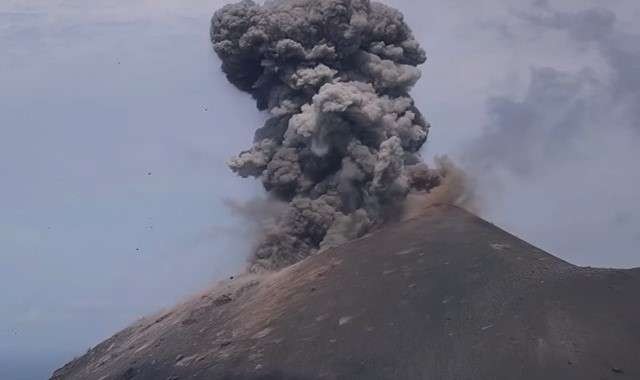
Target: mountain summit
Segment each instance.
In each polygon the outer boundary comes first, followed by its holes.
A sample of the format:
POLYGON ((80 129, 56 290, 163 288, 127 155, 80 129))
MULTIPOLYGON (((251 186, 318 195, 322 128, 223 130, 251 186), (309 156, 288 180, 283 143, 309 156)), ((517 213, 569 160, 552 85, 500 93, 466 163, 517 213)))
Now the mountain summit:
POLYGON ((170 311, 141 320, 55 372, 52 379, 141 380, 234 379, 453 379, 639 379, 640 371, 640 270, 613 270, 576 267, 553 256, 460 209, 448 205, 429 208, 422 216, 384 227, 364 237, 313 256, 282 271, 264 275, 248 275, 226 282, 170 311))

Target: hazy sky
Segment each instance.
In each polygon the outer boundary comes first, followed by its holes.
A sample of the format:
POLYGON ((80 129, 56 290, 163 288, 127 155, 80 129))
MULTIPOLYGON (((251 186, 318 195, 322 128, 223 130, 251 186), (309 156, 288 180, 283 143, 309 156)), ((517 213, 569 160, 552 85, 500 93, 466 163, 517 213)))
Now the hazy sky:
MULTIPOLYGON (((37 380, 138 317, 168 305, 242 267, 250 239, 241 232, 233 233, 235 222, 223 205, 224 198, 243 200, 262 193, 256 182, 236 178, 223 164, 227 158, 250 143, 253 131, 262 119, 251 99, 231 87, 220 73, 208 41, 209 16, 223 1, 167 0, 0 0, 0 277, 0 379, 37 380)), ((424 156, 447 153, 464 163, 476 181, 485 218, 579 266, 640 267, 640 169, 640 48, 638 44, 640 7, 635 0, 483 1, 470 5, 469 0, 387 1, 403 10, 430 57, 413 97, 434 127, 424 156)))

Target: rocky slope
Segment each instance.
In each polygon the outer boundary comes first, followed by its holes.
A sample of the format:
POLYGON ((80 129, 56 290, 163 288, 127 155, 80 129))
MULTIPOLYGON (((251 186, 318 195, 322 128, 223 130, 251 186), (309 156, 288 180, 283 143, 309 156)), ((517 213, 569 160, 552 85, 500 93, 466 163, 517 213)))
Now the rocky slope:
POLYGON ((576 267, 544 252, 457 207, 432 207, 422 216, 387 227, 358 240, 314 256, 283 271, 271 275, 241 277, 222 284, 172 310, 141 321, 119 333, 54 373, 53 379, 146 380, 223 379, 568 379, 640 379, 640 270, 608 270, 576 267))

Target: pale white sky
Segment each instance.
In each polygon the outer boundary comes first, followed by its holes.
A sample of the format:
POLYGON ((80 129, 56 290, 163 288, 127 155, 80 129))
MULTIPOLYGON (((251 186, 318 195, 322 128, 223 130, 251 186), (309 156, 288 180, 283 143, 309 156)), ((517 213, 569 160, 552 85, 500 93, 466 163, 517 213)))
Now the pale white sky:
MULTIPOLYGON (((263 193, 255 181, 238 179, 223 165, 226 159, 249 144, 263 117, 255 109, 253 101, 227 84, 208 42, 209 18, 221 1, 63 0, 0 0, 0 177, 0 379, 37 380, 138 317, 168 305, 241 267, 248 252, 248 240, 238 228, 221 201, 225 198, 247 199, 263 193)), ((424 156, 447 153, 465 163, 476 180, 484 203, 483 217, 575 264, 622 267, 640 266, 640 219, 639 122, 640 85, 634 79, 640 58, 636 42, 640 29, 633 21, 640 15, 636 1, 535 1, 534 7, 520 1, 492 0, 471 3, 461 0, 387 1, 402 10, 430 56, 413 96, 434 128, 424 156), (593 7, 605 7, 615 16, 612 26, 600 12, 585 12, 593 7)))

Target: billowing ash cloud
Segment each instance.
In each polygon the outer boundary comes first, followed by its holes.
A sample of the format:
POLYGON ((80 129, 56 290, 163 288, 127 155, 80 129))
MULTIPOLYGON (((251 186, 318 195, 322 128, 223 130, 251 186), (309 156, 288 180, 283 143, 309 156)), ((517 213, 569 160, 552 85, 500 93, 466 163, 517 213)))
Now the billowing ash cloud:
POLYGON ((252 94, 260 110, 267 110, 270 115, 264 126, 256 131, 254 145, 228 162, 231 169, 242 177, 258 177, 273 196, 288 203, 288 207, 275 225, 268 230, 255 253, 254 268, 279 268, 298 261, 318 249, 358 237, 383 220, 389 209, 395 207, 412 191, 428 191, 441 182, 441 173, 427 168, 417 154, 427 139, 429 126, 407 92, 421 76, 418 66, 426 61, 425 53, 414 38, 401 13, 384 5, 363 0, 291 0, 269 1, 263 6, 247 0, 220 9, 212 18, 211 39, 229 81, 242 90, 252 94))

